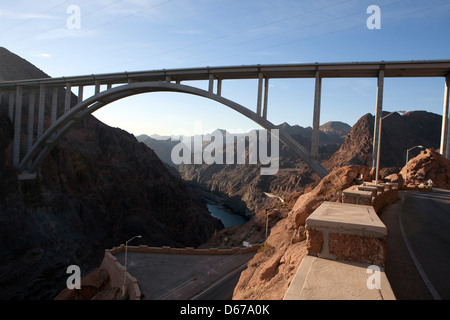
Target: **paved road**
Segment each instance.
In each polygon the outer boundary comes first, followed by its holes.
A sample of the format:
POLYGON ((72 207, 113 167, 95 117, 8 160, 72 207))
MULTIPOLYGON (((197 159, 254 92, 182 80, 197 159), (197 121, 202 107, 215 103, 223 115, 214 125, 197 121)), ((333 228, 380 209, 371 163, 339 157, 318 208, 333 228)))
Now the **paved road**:
POLYGON ((229 273, 199 294, 192 299, 195 300, 232 300, 233 293, 235 288, 239 281, 241 272, 247 268, 247 262, 240 267, 229 273))
POLYGON ((388 226, 386 273, 397 298, 401 300, 446 299, 450 299, 450 190, 435 189, 432 193, 416 192, 400 192, 400 201, 384 209, 380 215, 381 219, 388 226))
MULTIPOLYGON (((203 295, 198 299, 229 299, 229 289, 233 284, 240 273, 232 273, 247 263, 256 253, 245 253, 231 256, 229 255, 180 255, 128 252, 127 261, 127 269, 138 281, 140 287, 144 295, 144 299, 153 300, 186 300, 192 298, 219 281, 222 283, 207 295, 203 295), (221 281, 225 276, 230 274, 235 275, 224 282, 221 281), (222 288, 225 284, 228 288, 222 288)), ((124 260, 124 254, 123 252, 115 255, 123 266, 124 260)))

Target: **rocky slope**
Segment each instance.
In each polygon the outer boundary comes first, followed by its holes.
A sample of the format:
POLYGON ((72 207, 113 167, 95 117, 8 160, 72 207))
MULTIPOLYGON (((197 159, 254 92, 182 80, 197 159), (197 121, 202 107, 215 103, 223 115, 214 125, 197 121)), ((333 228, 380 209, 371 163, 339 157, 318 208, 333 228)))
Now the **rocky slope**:
MULTIPOLYGON (((79 265, 84 276, 101 263, 105 249, 121 244, 139 233, 143 238, 134 240, 134 245, 143 244, 154 246, 199 246, 224 225, 220 221, 211 217, 201 197, 193 192, 181 178, 173 176, 152 150, 135 139, 133 135, 119 129, 110 128, 91 116, 82 121, 57 144, 43 164, 37 180, 18 182, 15 170, 11 165, 13 126, 6 113, 7 105, 3 102, 0 111, 0 299, 52 299, 65 285, 67 267, 72 264, 79 265)), ((48 77, 21 58, 3 49, 0 67, 2 79, 15 79, 22 76, 48 77)))

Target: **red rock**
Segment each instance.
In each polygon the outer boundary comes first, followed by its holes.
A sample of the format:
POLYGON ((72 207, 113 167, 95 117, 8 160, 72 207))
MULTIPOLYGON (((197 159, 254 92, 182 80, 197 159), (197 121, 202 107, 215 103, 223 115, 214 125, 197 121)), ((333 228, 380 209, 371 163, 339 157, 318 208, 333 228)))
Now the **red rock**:
POLYGON ((241 300, 275 300, 279 300, 283 298, 290 284, 301 261, 308 250, 319 253, 322 247, 307 248, 308 240, 301 240, 306 218, 324 201, 340 201, 341 191, 349 187, 362 174, 364 178, 369 179, 370 168, 362 166, 348 166, 335 170, 322 180, 311 192, 304 194, 298 198, 293 208, 287 217, 279 221, 273 228, 264 246, 268 250, 263 250, 250 261, 247 269, 242 273, 233 295, 233 299, 241 300))
POLYGON ((408 185, 414 186, 422 184, 428 184, 428 182, 431 178, 433 186, 437 187, 450 189, 450 160, 441 155, 434 149, 427 149, 422 151, 421 151, 419 155, 411 159, 405 167, 401 170, 400 175, 405 178, 407 172, 408 185))

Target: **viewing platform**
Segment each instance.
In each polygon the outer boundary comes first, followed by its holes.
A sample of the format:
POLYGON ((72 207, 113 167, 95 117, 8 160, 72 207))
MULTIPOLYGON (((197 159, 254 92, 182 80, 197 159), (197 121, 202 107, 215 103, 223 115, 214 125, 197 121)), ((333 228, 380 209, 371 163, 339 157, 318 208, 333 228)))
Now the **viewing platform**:
POLYGON ((306 220, 305 226, 307 233, 307 254, 303 259, 285 295, 283 300, 396 300, 395 296, 384 271, 386 259, 386 245, 387 229, 378 216, 378 212, 385 206, 398 201, 398 185, 393 183, 381 183, 377 184, 366 182, 361 185, 355 185, 343 191, 342 202, 323 202, 306 220))

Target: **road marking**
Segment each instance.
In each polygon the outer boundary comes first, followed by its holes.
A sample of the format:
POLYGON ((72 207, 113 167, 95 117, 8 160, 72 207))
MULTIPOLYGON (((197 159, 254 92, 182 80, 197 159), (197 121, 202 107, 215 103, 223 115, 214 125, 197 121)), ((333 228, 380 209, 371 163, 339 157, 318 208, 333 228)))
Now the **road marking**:
POLYGON ((247 266, 249 261, 246 262, 240 265, 214 282, 193 296, 187 299, 190 300, 196 300, 203 294, 210 290, 217 285, 226 280, 233 275, 238 272, 241 272, 246 269, 247 266))
POLYGON ((404 240, 411 257, 419 273, 428 289, 435 300, 442 300, 442 299, 437 291, 426 274, 421 265, 417 257, 414 252, 410 243, 406 236, 402 222, 402 212, 404 201, 404 195, 401 196, 402 200, 399 215, 399 219, 400 229, 404 240))

